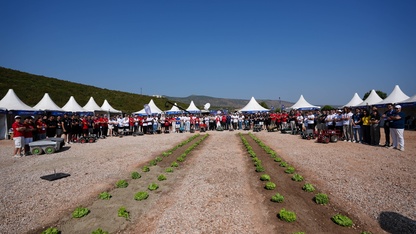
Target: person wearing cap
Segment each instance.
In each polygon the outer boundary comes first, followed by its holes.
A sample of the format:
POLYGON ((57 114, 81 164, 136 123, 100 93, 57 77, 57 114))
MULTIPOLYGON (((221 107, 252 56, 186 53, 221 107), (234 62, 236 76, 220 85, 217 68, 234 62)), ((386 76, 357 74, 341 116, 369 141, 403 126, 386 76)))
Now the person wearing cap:
POLYGON ((393 143, 393 149, 398 149, 402 151, 404 151, 404 144, 405 146, 404 137, 405 118, 405 114, 401 111, 401 106, 397 104, 394 108, 394 111, 392 115, 387 118, 387 120, 391 121, 390 124, 390 130, 391 136, 393 143))
POLYGON ((26 129, 24 125, 21 122, 21 117, 17 115, 14 117, 15 121, 12 125, 13 132, 14 148, 14 157, 18 158, 21 157, 22 149, 24 146, 24 134, 26 129))

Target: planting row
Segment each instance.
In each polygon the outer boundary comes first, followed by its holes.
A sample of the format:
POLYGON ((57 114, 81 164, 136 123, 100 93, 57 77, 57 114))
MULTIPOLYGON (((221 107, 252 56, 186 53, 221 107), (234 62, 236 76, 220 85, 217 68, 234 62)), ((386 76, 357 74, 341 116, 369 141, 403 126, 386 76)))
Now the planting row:
MULTIPOLYGON (((295 168, 287 163, 280 158, 276 152, 265 144, 253 134, 249 133, 250 137, 281 167, 283 167, 286 174, 292 174, 292 180, 296 182, 305 181, 302 175, 295 173, 295 168)), ((240 137, 244 145, 254 164, 256 172, 265 172, 265 168, 263 167, 262 162, 257 156, 256 153, 245 137, 240 133, 240 137)), ((332 221, 340 226, 349 227, 353 226, 352 220, 348 217, 341 214, 337 214, 331 217, 332 221)), ((296 213, 283 208, 278 212, 277 217, 280 219, 287 222, 292 222, 296 221, 296 213)), ((276 185, 269 174, 263 174, 260 176, 260 180, 265 182, 264 188, 268 190, 272 190, 276 189, 276 185)), ((329 203, 329 198, 326 194, 322 193, 318 193, 314 195, 313 201, 317 204, 325 205, 329 203)), ((279 193, 277 193, 270 198, 271 202, 283 203, 285 199, 284 196, 279 193)), ((309 183, 305 183, 302 188, 303 191, 310 192, 315 192, 315 187, 309 183)), ((362 232, 365 233, 370 233, 368 232, 362 232)))
MULTIPOLYGON (((146 165, 141 168, 141 172, 148 173, 151 169, 151 167, 155 166, 165 158, 170 156, 178 149, 186 145, 191 142, 196 138, 200 136, 200 134, 196 134, 191 137, 175 146, 171 149, 163 153, 159 156, 154 159, 149 161, 147 165, 146 165)), ((167 173, 173 173, 175 168, 179 167, 180 163, 184 162, 189 153, 193 150, 204 140, 210 135, 206 134, 203 136, 190 146, 174 161, 170 164, 171 165, 163 170, 167 173)), ((149 192, 159 189, 159 184, 152 182, 147 187, 147 191, 142 190, 135 193, 133 199, 137 201, 145 200, 150 196, 149 192)), ((88 215, 91 212, 88 208, 80 206, 75 209, 72 213, 72 218, 78 219, 88 215)), ((117 217, 122 217, 129 221, 130 218, 130 213, 125 206, 121 206, 118 210, 117 217)), ((115 183, 115 188, 126 188, 130 185, 127 180, 120 180, 115 183)), ((98 196, 99 199, 104 200, 110 200, 112 196, 109 192, 105 191, 106 192, 101 192, 98 196)), ((42 232, 42 234, 51 234, 60 233, 60 231, 55 227, 50 227, 42 232)), ((137 171, 133 171, 131 174, 131 179, 136 180, 142 178, 142 175, 137 171)), ((167 180, 167 176, 164 174, 160 174, 156 177, 158 181, 162 181, 167 180)), ((103 234, 109 232, 103 231, 100 227, 96 230, 92 231, 93 234, 103 234)))

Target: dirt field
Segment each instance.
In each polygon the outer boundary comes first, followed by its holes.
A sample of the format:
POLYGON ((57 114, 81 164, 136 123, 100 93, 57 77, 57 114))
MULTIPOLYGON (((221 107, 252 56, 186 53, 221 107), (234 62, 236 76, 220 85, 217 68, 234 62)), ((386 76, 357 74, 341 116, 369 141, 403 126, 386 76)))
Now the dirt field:
POLYGON ((395 233, 411 233, 416 230, 416 194, 416 173, 414 169, 416 165, 416 132, 405 131, 406 151, 402 152, 397 150, 345 142, 323 144, 301 139, 297 136, 265 131, 254 134, 277 152, 282 159, 296 168, 296 172, 305 177, 305 181, 314 184, 318 191, 328 194, 331 203, 325 207, 312 202, 313 195, 302 191, 303 183, 290 181, 291 175, 285 174, 284 169, 258 148, 258 156, 277 185, 277 191, 265 190, 237 132, 225 132, 209 132, 209 137, 195 149, 173 173, 163 172, 186 148, 181 148, 145 173, 141 171, 141 167, 194 134, 167 134, 136 137, 109 138, 90 144, 72 144, 55 154, 26 157, 17 159, 11 158, 12 142, 7 140, 0 141, 0 172, 4 185, 1 189, 1 233, 38 233, 50 226, 55 226, 64 233, 89 233, 98 228, 115 233, 235 233, 292 233, 298 231, 317 232, 357 233, 364 231, 395 233), (330 217, 337 212, 348 215, 355 223, 353 228, 341 228, 330 221, 330 217), (132 198, 136 192, 146 190, 151 181, 158 183, 160 188, 152 192, 146 201, 136 201, 132 198), (298 219, 295 223, 285 223, 277 218, 278 211, 283 207, 296 212, 298 219), (51 182, 40 179, 42 175, 53 173, 54 170, 71 174, 69 177, 51 182), (87 207, 92 211, 85 218, 71 219, 71 213, 78 205, 87 207), (130 212, 130 220, 117 217, 117 209, 124 205, 130 212), (285 196, 285 203, 272 203, 269 198, 277 192, 285 196), (115 182, 121 179, 128 179, 129 187, 122 189, 114 189, 115 182), (108 190, 113 197, 107 201, 97 199, 98 193, 108 190), (131 171, 139 171, 143 178, 130 180, 131 171), (167 180, 157 181, 158 174, 166 174, 167 180))

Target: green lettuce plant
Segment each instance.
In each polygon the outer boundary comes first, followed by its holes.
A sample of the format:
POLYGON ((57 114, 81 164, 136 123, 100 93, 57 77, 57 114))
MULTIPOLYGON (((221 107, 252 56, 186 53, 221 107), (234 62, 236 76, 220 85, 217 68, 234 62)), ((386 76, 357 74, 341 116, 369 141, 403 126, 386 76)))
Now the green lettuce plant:
POLYGON ((128 182, 127 182, 124 180, 120 180, 116 183, 116 187, 119 188, 124 188, 128 187, 128 182))
POLYGON ((147 199, 149 196, 149 194, 147 192, 141 191, 137 193, 136 193, 134 197, 135 200, 139 201, 147 199))
POLYGON ((265 181, 270 181, 271 179, 269 175, 265 174, 263 174, 262 176, 261 174, 260 180, 265 181))
POLYGON ((109 232, 105 231, 104 231, 100 228, 97 229, 91 232, 91 234, 109 234, 109 232))
POLYGON ((266 189, 269 190, 274 190, 276 188, 276 184, 272 182, 267 182, 265 186, 266 189))
POLYGON ((148 189, 152 191, 157 189, 160 187, 155 183, 153 183, 149 185, 148 188, 148 189))
POLYGON ((315 189, 313 185, 309 183, 306 183, 302 188, 303 190, 307 192, 311 192, 315 191, 315 189))
POLYGON ((111 194, 110 194, 107 192, 103 192, 99 194, 99 199, 104 200, 108 200, 112 197, 111 194))
POLYGON ((353 224, 352 220, 346 216, 339 214, 336 215, 331 218, 332 221, 341 226, 347 227, 351 227, 353 224))
POLYGON ((72 216, 74 218, 80 218, 85 216, 91 211, 87 208, 82 207, 78 207, 73 211, 72 216))
POLYGON ((299 182, 304 180, 303 176, 302 176, 298 174, 294 174, 292 178, 292 180, 299 182))
POLYGON ((317 204, 320 204, 325 205, 329 203, 329 199, 327 195, 322 193, 319 193, 315 195, 314 200, 317 204))
POLYGON ((295 170, 295 168, 290 166, 288 167, 287 168, 284 172, 289 174, 293 174, 295 170))
POLYGON ((287 167, 288 165, 288 163, 283 161, 278 165, 282 167, 287 167))
POLYGON ((137 179, 141 178, 141 175, 137 172, 136 171, 131 173, 131 178, 133 179, 137 179))
POLYGON ((284 196, 278 193, 276 193, 273 197, 272 195, 271 201, 279 203, 282 203, 284 200, 284 196))
POLYGON ((118 211, 118 217, 123 217, 127 220, 129 220, 129 213, 126 209, 125 207, 120 207, 118 211))
POLYGON ((179 165, 175 160, 173 163, 172 161, 171 167, 179 167, 179 165))
POLYGON ((143 172, 149 172, 150 170, 149 166, 143 166, 142 169, 143 172))
POLYGON ((165 169, 165 172, 172 173, 174 171, 173 168, 169 167, 165 169))
POLYGON ((157 179, 160 181, 166 180, 167 179, 165 175, 164 174, 160 174, 157 179))
POLYGON ((284 208, 282 209, 281 209, 278 215, 279 218, 284 221, 288 222, 292 222, 296 221, 296 216, 295 212, 288 211, 284 208))
POLYGON ((58 234, 61 232, 55 227, 49 227, 49 228, 41 232, 43 233, 40 234, 58 234))

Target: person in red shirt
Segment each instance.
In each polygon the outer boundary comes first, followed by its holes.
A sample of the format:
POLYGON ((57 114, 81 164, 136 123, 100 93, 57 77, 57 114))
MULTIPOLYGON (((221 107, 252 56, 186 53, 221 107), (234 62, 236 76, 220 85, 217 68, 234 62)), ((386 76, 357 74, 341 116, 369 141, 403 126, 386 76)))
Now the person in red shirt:
POLYGON ((24 145, 24 134, 26 129, 22 123, 21 122, 21 117, 17 115, 17 116, 14 117, 15 121, 12 125, 13 133, 13 139, 15 144, 14 147, 14 156, 12 157, 21 157, 22 149, 22 148, 24 145))
POLYGON ((38 138, 39 140, 46 139, 46 131, 47 127, 46 120, 46 115, 44 118, 40 117, 37 121, 36 124, 38 132, 38 138))

